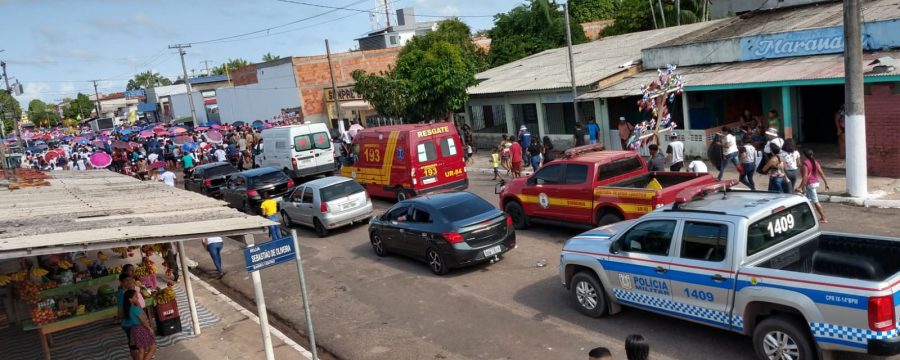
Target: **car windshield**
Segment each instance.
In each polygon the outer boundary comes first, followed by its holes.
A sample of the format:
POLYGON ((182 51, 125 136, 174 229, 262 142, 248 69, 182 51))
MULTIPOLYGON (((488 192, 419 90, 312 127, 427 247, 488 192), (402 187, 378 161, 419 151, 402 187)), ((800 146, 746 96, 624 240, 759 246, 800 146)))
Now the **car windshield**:
POLYGON ((363 187, 354 181, 343 181, 320 189, 320 194, 322 201, 328 202, 355 194, 361 192, 365 191, 363 187))
POLYGON ((261 174, 253 177, 252 181, 254 186, 263 186, 281 183, 281 182, 285 182, 289 179, 287 175, 279 171, 275 171, 267 173, 261 174))
POLYGON ((456 203, 440 208, 439 211, 447 221, 454 222, 473 217, 490 211, 494 209, 493 205, 479 198, 474 198, 474 199, 466 201, 462 203, 456 203))
POLYGON ((217 166, 205 169, 203 174, 208 178, 215 178, 224 176, 238 171, 232 165, 228 164, 217 166))

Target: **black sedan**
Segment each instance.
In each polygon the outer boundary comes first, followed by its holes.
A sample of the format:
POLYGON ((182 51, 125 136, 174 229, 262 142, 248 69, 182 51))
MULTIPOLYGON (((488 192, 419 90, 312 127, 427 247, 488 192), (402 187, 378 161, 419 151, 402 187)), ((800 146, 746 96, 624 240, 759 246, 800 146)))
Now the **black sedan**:
POLYGON ((370 241, 377 256, 385 256, 391 253, 401 254, 425 261, 436 275, 444 275, 451 269, 488 261, 499 260, 500 255, 516 247, 516 239, 514 229, 511 225, 511 218, 480 197, 468 192, 457 192, 431 195, 405 200, 397 203, 382 215, 371 220, 369 229, 370 241))
POLYGON ((191 191, 218 198, 221 194, 221 188, 225 183, 228 177, 233 174, 239 171, 229 163, 225 162, 216 162, 195 167, 190 177, 184 179, 184 185, 185 189, 191 191))
POLYGON ((231 175, 221 190, 223 199, 232 207, 240 209, 249 214, 258 214, 260 205, 262 201, 269 198, 280 199, 294 187, 294 181, 282 171, 271 167, 265 167, 245 171, 231 175))

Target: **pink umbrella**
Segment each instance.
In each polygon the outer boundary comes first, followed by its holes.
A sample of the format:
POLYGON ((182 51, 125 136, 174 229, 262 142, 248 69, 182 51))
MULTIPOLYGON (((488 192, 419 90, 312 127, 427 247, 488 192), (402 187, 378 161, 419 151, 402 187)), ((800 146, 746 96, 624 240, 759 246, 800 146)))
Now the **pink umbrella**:
POLYGON ((189 142, 191 142, 194 140, 189 136, 179 136, 173 139, 173 143, 179 146, 189 142))
POLYGON ((215 130, 210 130, 204 134, 205 137, 208 142, 216 144, 221 144, 224 140, 224 136, 219 131, 215 130))
POLYGON ((169 132, 165 129, 161 128, 154 128, 152 132, 158 135, 164 135, 168 133, 169 132))
POLYGON ((103 130, 102 132, 101 130, 101 135, 106 136, 110 135, 110 130, 103 130))
POLYGON ((139 149, 143 146, 141 144, 134 142, 129 142, 128 144, 130 148, 135 149, 139 149))
POLYGON ((188 131, 188 130, 182 127, 174 127, 169 130, 169 131, 171 134, 176 135, 184 133, 188 131))
POLYGON ((99 148, 103 148, 105 144, 104 141, 98 140, 94 140, 92 143, 92 145, 99 148))
POLYGON ((138 135, 139 137, 146 138, 153 136, 154 134, 153 132, 148 130, 143 130, 145 131, 140 131, 138 135))
POLYGON ((210 127, 217 130, 218 130, 222 128, 222 126, 218 124, 214 124, 210 127))
POLYGON ((86 138, 81 136, 77 136, 71 140, 71 142, 76 143, 80 142, 78 141, 86 140, 86 138))
POLYGON ((195 130, 200 131, 204 131, 209 129, 209 127, 205 126, 198 126, 200 127, 196 127, 195 130))
POLYGON ((94 168, 104 168, 109 166, 112 162, 112 157, 108 154, 104 152, 97 152, 90 156, 89 160, 94 168))

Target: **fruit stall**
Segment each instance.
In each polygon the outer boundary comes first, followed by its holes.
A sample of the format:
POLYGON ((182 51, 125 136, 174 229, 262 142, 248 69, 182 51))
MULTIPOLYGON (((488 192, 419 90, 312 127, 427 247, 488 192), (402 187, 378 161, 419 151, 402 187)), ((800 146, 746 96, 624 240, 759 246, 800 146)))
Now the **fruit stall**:
MULTIPOLYGON (((193 335, 200 335, 200 322, 190 276, 181 276, 178 284, 186 296, 186 307, 178 309, 166 272, 177 266, 181 274, 187 274, 187 259, 181 255, 171 264, 164 260, 163 250, 183 254, 185 242, 216 236, 244 239, 266 233, 266 227, 275 223, 259 216, 249 216, 229 208, 221 201, 160 184, 140 181, 114 172, 102 171, 54 172, 49 174, 45 185, 11 190, 0 184, 0 316, 0 329, 16 329, 23 338, 35 331, 41 335, 40 343, 46 360, 51 357, 51 351, 62 358, 65 350, 53 348, 51 334, 62 329, 91 328, 85 324, 113 321, 117 311, 115 292, 118 287, 118 273, 129 263, 135 267, 135 276, 140 282, 146 305, 155 309, 150 317, 159 333, 180 331, 180 312, 189 317, 193 335)), ((121 345, 128 347, 124 334, 121 345)))
POLYGON ((43 352, 49 353, 51 334, 100 321, 111 321, 117 314, 117 289, 119 285, 119 276, 127 266, 132 266, 136 289, 144 299, 148 318, 155 319, 158 333, 163 336, 181 331, 180 319, 176 319, 179 313, 175 300, 174 283, 172 277, 175 265, 162 261, 165 275, 158 273, 156 262, 166 258, 171 248, 166 243, 109 249, 113 256, 101 250, 94 253, 82 252, 55 254, 22 258, 0 265, 0 287, 8 288, 12 298, 8 300, 13 306, 7 317, 19 324, 24 331, 37 331, 43 352), (160 276, 164 276, 163 286, 158 285, 160 276), (18 270, 5 273, 14 267, 18 270))

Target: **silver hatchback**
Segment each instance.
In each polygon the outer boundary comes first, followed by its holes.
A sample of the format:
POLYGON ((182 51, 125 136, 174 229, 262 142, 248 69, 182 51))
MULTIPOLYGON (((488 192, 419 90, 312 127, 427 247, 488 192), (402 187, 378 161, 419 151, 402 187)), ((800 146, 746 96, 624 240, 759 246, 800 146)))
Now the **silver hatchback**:
POLYGON ((372 217, 373 207, 371 200, 363 187, 350 178, 338 176, 333 176, 311 181, 298 186, 290 193, 284 197, 284 201, 280 205, 282 222, 287 227, 297 224, 313 227, 318 236, 323 237, 328 235, 329 230, 351 224, 367 222, 372 217))

